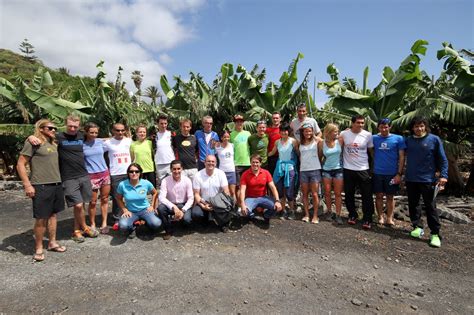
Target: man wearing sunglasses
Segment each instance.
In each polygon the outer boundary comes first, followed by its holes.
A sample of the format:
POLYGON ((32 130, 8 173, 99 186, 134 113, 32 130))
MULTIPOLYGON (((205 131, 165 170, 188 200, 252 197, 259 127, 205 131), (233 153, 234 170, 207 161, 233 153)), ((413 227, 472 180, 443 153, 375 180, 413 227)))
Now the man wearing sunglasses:
POLYGON ((115 221, 113 228, 115 230, 119 230, 118 221, 121 215, 121 211, 116 200, 117 188, 121 181, 127 179, 127 169, 131 163, 130 148, 133 139, 125 137, 126 130, 124 125, 120 123, 115 123, 112 129, 113 137, 104 142, 105 149, 108 153, 110 174, 111 174, 111 193, 113 197, 112 214, 115 221))

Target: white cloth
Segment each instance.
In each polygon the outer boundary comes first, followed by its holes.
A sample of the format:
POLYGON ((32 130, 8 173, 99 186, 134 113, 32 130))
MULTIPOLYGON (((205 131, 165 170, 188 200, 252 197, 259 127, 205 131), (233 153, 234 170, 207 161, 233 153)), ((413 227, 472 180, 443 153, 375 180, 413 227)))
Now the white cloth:
POLYGON ((301 126, 305 124, 309 124, 313 127, 313 131, 315 135, 316 135, 321 132, 320 128, 319 128, 318 124, 314 118, 306 117, 303 121, 301 121, 297 118, 293 119, 290 124, 290 126, 292 129, 294 137, 295 137, 299 142, 301 138, 300 131, 301 126))
POLYGON ((170 164, 175 158, 174 152, 172 146, 172 136, 171 131, 167 130, 163 133, 159 132, 157 133, 155 141, 156 143, 155 164, 170 164))
POLYGON ((220 146, 216 147, 217 155, 219 159, 219 169, 225 172, 235 172, 234 155, 234 147, 232 143, 228 143, 226 147, 224 148, 220 146))
POLYGON ((368 170, 370 166, 369 165, 367 150, 369 148, 373 148, 373 142, 371 133, 363 129, 360 133, 354 133, 350 130, 346 130, 341 133, 344 142, 343 153, 343 167, 350 170, 359 171, 368 170))
POLYGON ((128 166, 131 164, 130 147, 132 143, 132 138, 124 138, 120 140, 113 138, 108 139, 104 142, 104 146, 108 152, 110 176, 118 175, 122 175, 126 174, 128 166))
POLYGON ((299 148, 300 152, 300 171, 309 171, 321 169, 321 164, 318 155, 318 150, 317 143, 316 141, 312 141, 312 142, 306 145, 301 144, 299 148))
POLYGON ((204 200, 208 201, 210 197, 213 197, 223 190, 222 188, 228 185, 227 177, 223 171, 219 169, 215 168, 212 175, 208 176, 205 169, 200 170, 197 174, 194 175, 193 182, 193 190, 200 190, 200 195, 204 200))

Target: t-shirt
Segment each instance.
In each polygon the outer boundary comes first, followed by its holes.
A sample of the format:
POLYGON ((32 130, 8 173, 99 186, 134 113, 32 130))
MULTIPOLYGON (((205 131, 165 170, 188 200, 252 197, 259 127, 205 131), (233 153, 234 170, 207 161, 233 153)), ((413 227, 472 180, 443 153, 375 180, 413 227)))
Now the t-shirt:
POLYGON ((128 166, 131 164, 130 148, 132 141, 130 138, 123 138, 120 140, 114 139, 116 138, 112 138, 105 141, 105 146, 108 152, 110 171, 111 176, 120 175, 126 174, 128 166))
POLYGON ((163 133, 159 132, 157 133, 155 138, 156 144, 155 162, 157 165, 164 164, 170 164, 175 158, 172 146, 172 132, 166 129, 163 133))
POLYGON ((59 170, 58 155, 57 145, 47 142, 46 142, 38 146, 32 146, 30 142, 26 141, 23 148, 19 154, 30 157, 30 164, 31 170, 30 177, 30 181, 32 185, 41 184, 61 183, 61 178, 59 170))
POLYGON ((267 184, 273 181, 272 175, 266 170, 261 167, 257 175, 253 174, 252 169, 248 169, 242 174, 240 185, 246 185, 246 190, 245 197, 250 198, 256 198, 265 196, 267 191, 267 184))
POLYGON ((215 168, 212 175, 210 176, 206 173, 206 169, 203 169, 194 175, 193 180, 193 190, 199 190, 201 198, 208 201, 210 198, 215 196, 223 190, 222 187, 228 186, 228 182, 225 174, 222 170, 215 168))
POLYGON ((104 158, 104 153, 106 149, 104 146, 104 141, 101 139, 96 139, 93 141, 85 141, 83 144, 84 160, 85 158, 86 168, 89 174, 103 172, 107 170, 107 166, 106 162, 104 158))
POLYGON ((290 126, 292 129, 294 137, 295 137, 299 142, 301 138, 300 135, 300 128, 305 124, 310 124, 313 128, 313 130, 315 135, 321 132, 320 128, 319 128, 318 124, 314 118, 306 117, 305 118, 302 122, 297 118, 293 119, 291 123, 290 122, 290 126))
MULTIPOLYGON (((273 149, 277 140, 281 138, 280 131, 280 127, 267 127, 265 132, 267 135, 269 139, 269 143, 268 145, 267 152, 271 152, 273 149)), ((278 152, 277 150, 275 156, 278 156, 278 152)))
POLYGON ((211 147, 213 147, 213 142, 218 142, 219 138, 216 132, 212 131, 210 133, 206 133, 202 130, 197 130, 199 131, 196 131, 195 135, 198 145, 199 157, 198 155, 199 161, 204 162, 207 155, 215 155, 215 149, 211 147))
POLYGON ((138 212, 147 209, 150 205, 149 200, 148 202, 147 194, 152 192, 154 188, 151 182, 144 179, 140 179, 138 183, 135 187, 130 184, 129 180, 125 180, 119 183, 117 190, 118 194, 123 195, 126 207, 130 212, 138 212))
POLYGON ((404 150, 406 146, 405 142, 402 136, 394 134, 390 134, 386 137, 379 135, 373 135, 374 155, 374 173, 381 175, 394 175, 398 172, 399 152, 400 150, 404 150))
POLYGON ((58 144, 59 164, 62 181, 88 176, 88 172, 85 166, 83 147, 83 143, 84 139, 82 132, 79 132, 75 135, 70 135, 64 132, 62 132, 57 136, 58 144))
POLYGON ((144 173, 154 172, 153 152, 152 142, 146 139, 143 141, 135 141, 131 144, 130 148, 130 152, 133 154, 134 158, 133 162, 139 164, 142 168, 144 173))
POLYGON ((235 172, 234 155, 234 147, 232 143, 228 143, 228 144, 225 148, 221 146, 217 147, 216 146, 217 156, 219 160, 219 169, 225 172, 235 172))
POLYGON ((300 171, 308 171, 317 170, 321 169, 321 166, 320 161, 318 155, 318 150, 317 143, 316 141, 312 141, 312 142, 306 145, 301 144, 299 147, 300 153, 300 171))
POLYGON ((250 166, 250 155, 249 150, 248 139, 251 135, 249 131, 243 130, 239 132, 235 130, 230 133, 230 141, 234 146, 234 161, 236 166, 250 166))
POLYGON ((257 154, 261 156, 262 160, 262 164, 265 164, 267 161, 267 157, 268 153, 267 151, 269 140, 267 135, 265 133, 263 137, 259 137, 257 134, 253 134, 248 139, 250 155, 257 154))
POLYGON ((190 135, 186 136, 181 134, 174 136, 172 142, 174 147, 177 152, 177 157, 182 163, 183 169, 192 169, 197 168, 196 154, 198 150, 197 147, 197 141, 194 135, 190 135))
POLYGON ((369 162, 368 158, 367 149, 373 147, 372 135, 369 131, 363 130, 359 133, 354 133, 350 130, 346 130, 341 133, 344 142, 343 155, 343 168, 351 170, 358 171, 369 170, 369 162))

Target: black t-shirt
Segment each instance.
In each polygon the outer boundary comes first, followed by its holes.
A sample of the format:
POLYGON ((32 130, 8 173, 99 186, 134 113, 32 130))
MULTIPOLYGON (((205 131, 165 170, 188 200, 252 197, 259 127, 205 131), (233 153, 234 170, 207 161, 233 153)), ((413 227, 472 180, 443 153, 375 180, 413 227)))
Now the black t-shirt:
POLYGON ((183 169, 188 169, 197 168, 196 156, 197 148, 197 143, 196 139, 194 135, 184 136, 181 134, 174 136, 172 142, 173 142, 173 146, 177 151, 178 155, 178 159, 182 162, 183 169))
POLYGON ((61 177, 62 181, 73 179, 88 175, 85 165, 83 149, 83 145, 84 139, 83 133, 79 132, 75 135, 70 135, 63 132, 57 135, 58 145, 59 162, 61 177))

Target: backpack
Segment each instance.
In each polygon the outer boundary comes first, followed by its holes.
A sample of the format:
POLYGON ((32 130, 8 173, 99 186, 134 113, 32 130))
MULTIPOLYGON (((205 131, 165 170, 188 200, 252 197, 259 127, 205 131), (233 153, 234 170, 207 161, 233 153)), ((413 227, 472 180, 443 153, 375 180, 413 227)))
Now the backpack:
POLYGON ((235 202, 233 198, 229 195, 228 195, 223 192, 219 192, 216 196, 209 198, 208 202, 212 205, 213 209, 213 214, 214 218, 219 226, 227 225, 233 218, 238 216, 237 210, 235 208, 235 202))

